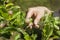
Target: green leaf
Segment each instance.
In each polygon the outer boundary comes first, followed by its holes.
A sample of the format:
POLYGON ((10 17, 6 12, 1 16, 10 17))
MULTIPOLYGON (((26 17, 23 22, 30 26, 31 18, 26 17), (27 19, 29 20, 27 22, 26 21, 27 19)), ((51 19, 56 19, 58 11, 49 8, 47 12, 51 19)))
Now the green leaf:
POLYGON ((58 33, 56 34, 60 36, 60 30, 55 32, 58 33))
POLYGON ((13 16, 10 20, 14 19, 19 15, 20 15, 21 12, 17 12, 17 13, 13 15, 13 16))
POLYGON ((55 25, 54 24, 54 28, 58 30, 59 30, 59 26, 55 25))
POLYGON ((7 7, 14 5, 12 4, 14 3, 10 3, 5 6, 7 7))
POLYGON ((18 40, 20 38, 20 34, 16 34, 16 35, 14 39, 14 40, 18 40))
POLYGON ((37 34, 32 34, 31 36, 33 40, 36 40, 37 36, 37 34))
POLYGON ((25 31, 25 30, 18 28, 17 31, 22 33, 24 35, 24 39, 27 40, 32 40, 28 33, 26 32, 25 31))

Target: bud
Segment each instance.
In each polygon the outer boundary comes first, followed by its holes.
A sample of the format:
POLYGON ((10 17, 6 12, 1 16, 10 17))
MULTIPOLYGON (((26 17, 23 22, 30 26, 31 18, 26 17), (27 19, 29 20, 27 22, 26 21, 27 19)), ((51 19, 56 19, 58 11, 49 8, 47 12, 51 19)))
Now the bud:
POLYGON ((14 13, 12 12, 14 11, 10 10, 7 12, 11 15, 14 13))
POLYGON ((1 23, 0 26, 0 28, 3 28, 5 25, 5 23, 1 23))

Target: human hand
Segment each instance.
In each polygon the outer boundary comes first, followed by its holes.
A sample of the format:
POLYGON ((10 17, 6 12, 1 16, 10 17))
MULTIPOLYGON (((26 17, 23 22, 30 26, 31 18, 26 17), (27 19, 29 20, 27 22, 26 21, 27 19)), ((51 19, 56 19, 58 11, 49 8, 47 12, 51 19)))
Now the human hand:
POLYGON ((46 11, 49 15, 51 11, 47 8, 45 7, 32 7, 34 8, 29 8, 28 11, 26 18, 26 23, 30 24, 28 25, 31 29, 33 25, 38 28, 39 28, 39 25, 38 24, 41 18, 44 16, 44 15, 46 11), (32 17, 36 17, 35 18, 33 23, 30 22, 30 18, 32 17), (33 15, 34 15, 35 16, 33 16, 33 15))

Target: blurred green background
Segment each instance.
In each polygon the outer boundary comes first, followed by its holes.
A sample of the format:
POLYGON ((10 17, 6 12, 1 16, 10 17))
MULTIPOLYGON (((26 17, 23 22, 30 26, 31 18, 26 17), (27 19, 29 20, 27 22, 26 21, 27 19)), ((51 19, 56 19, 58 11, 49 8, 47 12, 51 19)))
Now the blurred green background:
POLYGON ((52 10, 56 10, 60 8, 60 0, 11 0, 11 2, 12 2, 16 5, 17 5, 21 6, 22 10, 25 10, 30 7, 39 6, 45 6, 51 9, 52 10))

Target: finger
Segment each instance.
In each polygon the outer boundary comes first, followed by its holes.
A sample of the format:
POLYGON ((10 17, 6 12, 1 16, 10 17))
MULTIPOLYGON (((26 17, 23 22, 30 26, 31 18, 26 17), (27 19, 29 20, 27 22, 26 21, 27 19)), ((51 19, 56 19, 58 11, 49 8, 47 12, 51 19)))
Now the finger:
POLYGON ((47 8, 46 7, 46 11, 48 15, 51 14, 52 11, 47 8))
POLYGON ((30 18, 31 18, 33 14, 33 10, 29 10, 26 17, 26 23, 29 23, 30 22, 30 18))
POLYGON ((38 14, 34 21, 34 25, 37 27, 39 27, 38 23, 39 23, 40 20, 43 16, 43 14, 38 14))

